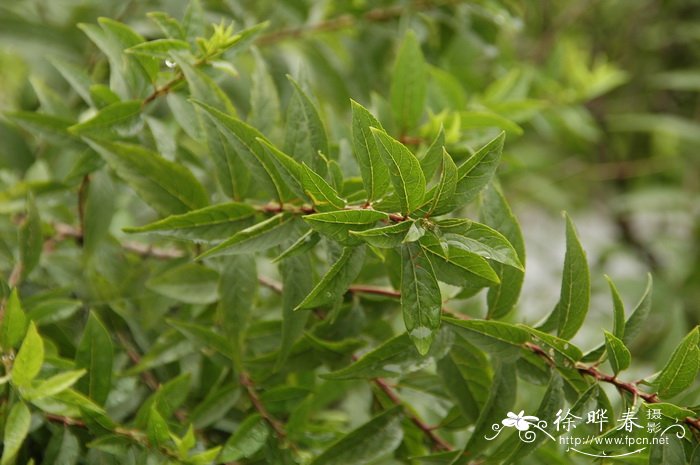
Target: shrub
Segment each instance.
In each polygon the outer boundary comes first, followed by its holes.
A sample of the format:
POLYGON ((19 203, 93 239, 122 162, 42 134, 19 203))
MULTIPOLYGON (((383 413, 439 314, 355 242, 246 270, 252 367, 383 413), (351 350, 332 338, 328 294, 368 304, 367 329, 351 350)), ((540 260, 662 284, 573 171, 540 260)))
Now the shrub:
MULTIPOLYGON (((521 124, 541 116, 541 101, 505 99, 519 77, 509 73, 478 97, 484 106, 464 111, 466 95, 457 76, 426 61, 420 37, 426 26, 391 28, 381 25, 406 13, 396 6, 369 10, 357 6, 318 26, 271 30, 266 22, 239 29, 222 22, 208 26, 201 6, 194 0, 181 21, 159 11, 147 15, 153 26, 139 25, 149 39, 124 22, 106 18, 79 26, 100 51, 80 65, 51 56, 53 66, 72 89, 65 95, 38 80, 32 81, 38 106, 7 113, 16 147, 25 147, 4 176, 3 254, 12 261, 2 285, 3 445, 1 464, 186 463, 358 464, 381 463, 567 463, 588 457, 618 456, 671 465, 698 459, 697 374, 700 364, 698 327, 687 333, 659 372, 630 383, 632 358, 628 346, 642 330, 651 308, 652 277, 631 312, 609 278, 613 326, 583 344, 594 347, 584 351, 571 341, 585 322, 592 293, 588 260, 571 217, 564 215, 565 248, 559 301, 540 324, 524 324, 516 309, 526 263, 523 234, 496 176, 507 139, 522 133, 521 124), (358 60, 342 75, 327 67, 330 50, 317 45, 301 58, 313 67, 283 77, 283 55, 263 55, 262 47, 279 47, 289 37, 350 27, 367 34, 351 44, 351 52, 391 56, 390 73, 358 60), (573 443, 587 435, 602 442, 573 443), (664 438, 661 444, 642 443, 645 438, 664 438)), ((575 69, 590 79, 549 102, 559 112, 619 85, 625 76, 612 65, 575 69)), ((414 4, 447 35, 462 26, 438 19, 459 9, 458 5, 414 4)))

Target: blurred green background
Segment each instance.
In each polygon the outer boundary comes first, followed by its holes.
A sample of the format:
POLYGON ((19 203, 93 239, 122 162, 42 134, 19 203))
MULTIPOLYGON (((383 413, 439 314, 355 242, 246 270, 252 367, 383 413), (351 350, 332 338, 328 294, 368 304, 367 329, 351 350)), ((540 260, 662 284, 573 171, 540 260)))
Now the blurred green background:
MULTIPOLYGON (((631 351, 654 366, 666 358, 682 334, 700 322, 700 164, 700 3, 694 0, 568 0, 398 1, 224 0, 202 2, 205 23, 233 22, 240 28, 271 21, 256 45, 276 82, 282 103, 286 100, 285 72, 303 76, 320 102, 334 140, 349 134, 349 98, 370 104, 380 113, 386 110, 390 69, 401 30, 415 29, 432 70, 428 100, 430 115, 420 133, 409 135, 419 141, 444 124, 450 145, 468 139, 475 144, 500 128, 508 132, 504 164, 498 173, 527 238, 528 264, 519 316, 532 324, 548 313, 557 298, 565 240, 560 212, 566 208, 577 224, 592 265, 594 299, 587 326, 576 339, 588 348, 593 334, 610 325, 611 310, 603 273, 610 274, 630 307, 641 293, 647 270, 655 275, 655 303, 651 321, 631 351)), ((188 2, 181 0, 147 0, 114 2, 101 0, 16 0, 0 2, 0 112, 40 109, 48 114, 76 116, 81 111, 80 98, 51 62, 90 63, 93 80, 107 79, 107 61, 77 26, 105 16, 126 22, 148 39, 161 36, 145 14, 156 9, 182 18, 188 2)), ((4 119, 0 119, 0 210, 10 213, 31 183, 66 182, 68 168, 54 152, 68 149, 45 143, 4 119)), ((254 61, 243 56, 235 74, 220 82, 244 115, 248 110, 254 61)), ((8 247, 3 245, 0 266, 9 270, 8 247)), ((478 308, 479 302, 465 301, 464 306, 478 308)), ((342 143, 333 150, 349 150, 342 143)), ((2 234, 14 234, 5 225, 2 234)))

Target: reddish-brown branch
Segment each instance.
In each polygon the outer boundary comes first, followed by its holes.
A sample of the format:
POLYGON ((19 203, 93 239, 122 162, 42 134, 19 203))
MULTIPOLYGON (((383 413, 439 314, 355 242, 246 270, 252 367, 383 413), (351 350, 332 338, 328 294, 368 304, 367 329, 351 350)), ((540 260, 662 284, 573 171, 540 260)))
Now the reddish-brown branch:
POLYGON ((432 442, 435 449, 443 451, 449 451, 453 450, 453 446, 436 434, 433 428, 422 420, 413 412, 408 409, 403 403, 399 396, 385 380, 381 378, 374 378, 373 382, 396 406, 402 406, 412 423, 418 427, 428 439, 432 442))
MULTIPOLYGON (((656 393, 648 393, 641 390, 633 383, 622 381, 615 376, 606 374, 600 371, 596 366, 587 365, 580 363, 576 363, 576 369, 582 374, 591 377, 598 381, 610 384, 614 386, 621 392, 627 392, 635 398, 640 398, 650 404, 662 402, 656 393)), ((553 367, 555 366, 554 361, 547 351, 535 344, 527 341, 523 346, 542 358, 547 364, 553 367)), ((700 431, 700 418, 692 417, 685 417, 685 423, 699 431, 700 431)))
POLYGON ((44 417, 49 421, 53 423, 59 423, 65 426, 73 426, 83 428, 87 427, 86 426, 85 422, 79 419, 75 419, 70 417, 48 413, 44 413, 44 417))
MULTIPOLYGON (((240 384, 244 387, 253 406, 258 413, 269 425, 273 430, 278 439, 283 442, 286 442, 287 436, 282 423, 269 413, 269 412, 262 402, 257 392, 254 384, 248 373, 244 372, 239 375, 240 384)), ((293 447, 293 444, 289 444, 293 447)))

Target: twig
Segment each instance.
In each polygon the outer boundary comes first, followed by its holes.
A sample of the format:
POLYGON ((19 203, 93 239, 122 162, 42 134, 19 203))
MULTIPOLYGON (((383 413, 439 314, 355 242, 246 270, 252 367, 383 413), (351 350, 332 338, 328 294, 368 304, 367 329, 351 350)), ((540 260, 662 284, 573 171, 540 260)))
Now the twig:
MULTIPOLYGON (((287 436, 282 423, 269 413, 259 397, 254 384, 248 373, 242 372, 239 377, 240 384, 245 387, 248 396, 254 408, 259 414, 271 427, 280 441, 285 442, 287 441, 287 436)), ((290 446, 294 448, 294 444, 290 443, 290 446)))
POLYGON ((418 427, 423 433, 433 444, 436 450, 449 451, 453 451, 453 446, 447 442, 435 433, 433 428, 422 420, 413 412, 406 407, 398 395, 384 379, 380 378, 374 378, 372 381, 395 405, 402 406, 412 423, 418 427))
POLYGON ((282 284, 276 281, 271 279, 264 276, 259 276, 258 281, 261 285, 266 287, 278 294, 281 294, 283 290, 282 284))
MULTIPOLYGON (((576 367, 579 373, 593 378, 598 381, 607 383, 613 385, 620 391, 624 391, 632 394, 633 398, 640 398, 649 404, 660 403, 661 401, 656 393, 649 393, 642 391, 633 383, 625 382, 619 379, 615 376, 602 373, 597 367, 587 365, 577 362, 576 367)), ((552 358, 543 348, 533 343, 527 342, 522 346, 544 359, 547 364, 553 367, 555 366, 552 358)), ((692 417, 685 417, 684 422, 700 432, 700 418, 692 417)))
MULTIPOLYGON (((117 331, 117 337, 122 345, 125 349, 128 356, 134 365, 138 365, 141 361, 141 357, 129 340, 123 333, 117 331)), ((159 388, 160 384, 155 376, 149 370, 145 370, 140 373, 144 381, 149 388, 154 391, 159 388)))

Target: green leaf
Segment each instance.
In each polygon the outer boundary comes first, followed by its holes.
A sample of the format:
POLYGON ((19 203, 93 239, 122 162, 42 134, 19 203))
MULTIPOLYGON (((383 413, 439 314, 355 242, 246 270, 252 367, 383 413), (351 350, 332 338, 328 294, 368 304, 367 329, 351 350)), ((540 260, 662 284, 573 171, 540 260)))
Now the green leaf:
POLYGON ((339 197, 338 193, 318 174, 312 170, 304 163, 302 164, 301 183, 305 192, 311 199, 316 209, 321 212, 327 211, 340 210, 345 208, 345 201, 339 197))
POLYGON ((394 118, 402 132, 412 129, 416 126, 423 114, 427 89, 427 67, 418 41, 413 31, 409 29, 402 42, 392 72, 390 94, 391 107, 394 118))
POLYGON ((405 216, 417 209, 422 205, 425 192, 426 181, 418 159, 413 155, 409 149, 380 129, 370 128, 377 142, 381 156, 388 167, 391 182, 401 207, 401 213, 405 216))
POLYGON ((111 335, 93 311, 89 317, 75 355, 75 367, 87 369, 87 377, 83 377, 78 381, 77 388, 86 394, 99 405, 103 406, 110 392, 113 369, 114 350, 111 335))
POLYGON ((248 119, 249 123, 264 133, 268 133, 274 127, 278 120, 280 115, 280 106, 279 97, 275 82, 263 57, 256 49, 252 49, 252 54, 255 60, 255 69, 253 73, 250 94, 250 103, 251 109, 248 119))
POLYGON ((519 259, 518 253, 510 242, 499 232, 488 226, 466 219, 447 219, 438 223, 442 235, 441 240, 449 246, 467 251, 488 259, 517 268, 522 271, 523 267, 519 259))
POLYGON ((627 320, 624 327, 624 337, 622 338, 626 345, 629 345, 639 333, 642 329, 645 322, 651 310, 653 281, 651 274, 647 274, 647 284, 644 292, 642 296, 627 320))
POLYGON ((231 343, 229 339, 215 332, 209 327, 187 322, 179 321, 168 319, 168 324, 172 326, 184 335, 193 340, 199 345, 206 347, 210 347, 216 350, 223 355, 230 359, 233 359, 231 343))
POLYGON ((560 299, 555 308, 540 329, 547 331, 553 327, 557 327, 559 338, 569 339, 574 336, 583 323, 588 310, 590 295, 590 276, 585 252, 581 245, 572 221, 568 215, 564 214, 566 221, 566 250, 561 287, 560 299))
POLYGON ((511 355, 518 352, 523 344, 529 340, 529 335, 526 330, 518 326, 508 323, 490 320, 458 320, 453 318, 443 317, 444 322, 458 328, 457 333, 469 341, 482 348, 486 351, 498 356, 511 355))
POLYGON ((168 38, 181 39, 186 38, 185 33, 180 22, 170 16, 165 12, 150 12, 146 13, 146 16, 153 21, 168 38))
POLYGON ((408 333, 421 354, 426 354, 429 350, 440 324, 442 301, 440 290, 434 270, 423 249, 413 245, 404 245, 401 249, 401 306, 405 325, 408 333))
MULTIPOLYGON (((254 186, 276 196, 282 202, 289 197, 289 190, 283 180, 274 161, 261 145, 259 141, 266 139, 258 130, 238 119, 228 115, 213 107, 199 100, 192 100, 195 104, 205 110, 207 114, 219 129, 226 137, 226 141, 232 145, 231 150, 244 161, 253 176, 254 186)), ((235 172, 237 162, 232 159, 228 164, 230 171, 235 172)))
POLYGON ((567 358, 574 363, 580 361, 583 356, 582 351, 576 346, 570 343, 569 341, 521 324, 519 326, 527 331, 537 339, 553 349, 555 351, 567 358))
POLYGON ((441 124, 439 132, 423 156, 420 160, 421 167, 424 173, 426 180, 429 181, 433 178, 438 168, 443 161, 443 154, 445 150, 445 134, 444 129, 441 124))
POLYGON ((370 229, 363 231, 351 231, 351 235, 359 238, 368 243, 369 245, 380 248, 392 248, 400 246, 403 243, 406 236, 413 223, 409 221, 403 221, 391 225, 370 229))
POLYGON ((158 39, 138 44, 125 50, 126 53, 161 59, 161 60, 170 59, 170 51, 185 51, 190 50, 190 46, 186 41, 172 38, 168 38, 166 39, 158 39))
POLYGON ((280 150, 267 140, 259 137, 257 140, 265 153, 274 164, 280 177, 282 183, 300 199, 306 200, 305 193, 302 186, 302 174, 303 172, 302 165, 285 153, 280 150))
POLYGON ((458 338, 449 353, 438 362, 437 371, 446 390, 456 402, 462 414, 472 423, 478 419, 479 413, 488 399, 492 383, 492 375, 489 369, 489 361, 483 352, 462 338, 458 338))
POLYGON ((623 341, 611 333, 604 331, 605 337, 605 343, 606 351, 608 355, 608 359, 615 375, 629 367, 631 360, 631 356, 630 352, 624 344, 623 341))
POLYGON ((4 352, 9 352, 9 350, 17 346, 24 338, 27 326, 27 318, 23 309, 19 298, 17 289, 14 287, 6 303, 4 315, 0 323, 0 346, 4 352))
POLYGON ((372 127, 383 130, 381 124, 368 110, 355 101, 351 99, 352 113, 352 144, 353 152, 358 162, 368 202, 380 198, 387 190, 389 186, 389 174, 387 166, 382 159, 377 142, 371 131, 372 127))
POLYGON ((122 179, 133 188, 140 197, 163 215, 186 212, 207 206, 208 202, 208 197, 204 189, 190 171, 180 164, 167 160, 155 153, 136 145, 118 142, 97 141, 89 140, 90 144, 122 179))
POLYGON ((438 216, 442 214, 447 213, 452 210, 451 205, 451 200, 455 193, 457 180, 457 167, 449 154, 443 147, 442 168, 442 173, 437 186, 427 193, 427 197, 432 197, 428 209, 428 216, 438 216))
POLYGON ((139 100, 132 100, 128 101, 111 103, 100 110, 91 118, 68 128, 71 133, 78 136, 103 137, 108 137, 114 135, 124 137, 134 135, 137 131, 141 129, 143 122, 141 118, 142 102, 139 100))
POLYGON ((34 400, 53 396, 69 388, 74 384, 82 377, 86 374, 86 370, 71 370, 54 375, 50 378, 43 380, 37 385, 31 388, 23 389, 22 394, 26 400, 34 400))
POLYGON ((670 398, 680 393, 693 384, 700 369, 700 348, 698 345, 700 342, 700 327, 695 327, 680 343, 676 348, 661 372, 656 378, 654 383, 658 388, 658 395, 663 399, 670 398))
POLYGON ((618 339, 622 339, 624 337, 625 323, 625 313, 624 304, 615 284, 610 277, 606 275, 605 277, 610 289, 611 295, 613 302, 613 330, 612 334, 618 339))
POLYGON ((283 241, 288 238, 294 226, 294 216, 284 213, 280 213, 272 217, 240 231, 236 233, 227 240, 203 253, 197 258, 199 259, 216 256, 249 253, 263 251, 280 244, 283 241))
POLYGON ((445 356, 452 346, 453 336, 449 328, 443 327, 439 331, 428 353, 423 355, 419 353, 408 334, 404 333, 387 340, 378 347, 365 354, 352 364, 339 370, 326 374, 320 375, 324 378, 335 380, 368 379, 379 377, 398 377, 419 371, 445 356))
POLYGON ((29 276, 39 263, 43 246, 43 238, 41 221, 38 210, 32 195, 30 195, 27 201, 26 208, 26 216, 22 221, 18 229, 19 235, 19 258, 21 265, 21 278, 23 279, 29 276))
POLYGON ((66 140, 73 138, 72 134, 67 130, 74 124, 74 121, 67 118, 34 112, 27 112, 19 111, 6 114, 9 119, 19 126, 32 133, 36 133, 50 140, 64 144, 66 140))
POLYGON ((30 322, 25 337, 14 361, 12 369, 12 381, 15 386, 21 387, 28 387, 38 374, 44 361, 44 343, 37 331, 34 322, 30 322))
POLYGON ((509 119, 506 118, 495 113, 472 111, 464 111, 459 113, 462 130, 467 130, 475 128, 490 127, 498 128, 509 132, 514 135, 523 135, 523 129, 517 124, 509 119))
POLYGON ((92 105, 92 102, 89 88, 92 84, 92 81, 88 74, 80 67, 76 65, 56 57, 50 57, 49 59, 51 63, 58 71, 61 75, 70 85, 75 91, 88 105, 92 105))
POLYGON ((256 211, 251 205, 240 203, 227 203, 207 207, 178 215, 173 215, 141 227, 123 228, 126 233, 142 233, 151 232, 166 236, 198 242, 207 242, 225 239, 251 224, 256 211))
POLYGON ((275 263, 285 259, 311 250, 321 239, 320 235, 315 230, 309 230, 298 239, 290 246, 271 261, 275 263))
POLYGON ((31 414, 27 406, 22 402, 17 402, 9 409, 4 426, 3 449, 0 461, 0 465, 13 465, 15 458, 28 434, 31 423, 31 414))
POLYGON ((486 187, 493 177, 499 163, 505 139, 505 133, 502 133, 485 145, 458 167, 458 179, 455 196, 453 198, 453 209, 469 203, 476 198, 479 192, 486 187))
POLYGON ((146 431, 148 439, 151 445, 157 448, 160 448, 165 446, 171 441, 169 429, 167 423, 158 411, 155 405, 152 405, 149 413, 146 431))
POLYGON ((269 429, 264 419, 258 414, 253 414, 244 420, 236 429, 234 433, 225 443, 217 459, 217 463, 231 462, 250 457, 259 451, 268 439, 269 435, 269 429))
MULTIPOLYGON (((505 198, 499 187, 493 183, 483 190, 481 213, 481 220, 487 225, 499 231, 508 241, 516 252, 518 260, 525 267, 525 251, 524 240, 520 227, 505 198)), ((487 295, 488 311, 488 317, 497 319, 501 318, 509 313, 518 301, 524 278, 524 272, 514 267, 501 265, 497 265, 493 267, 501 281, 499 285, 490 288, 487 295)))
POLYGON ((517 370, 513 363, 499 360, 495 362, 493 383, 490 388, 490 392, 489 396, 480 412, 472 433, 463 450, 470 455, 477 455, 488 443, 484 436, 492 436, 492 431, 491 426, 495 423, 499 423, 510 410, 515 402, 517 391, 517 370))
POLYGON ((346 247, 340 257, 332 266, 310 293, 295 309, 314 308, 333 303, 341 298, 347 290, 349 285, 356 279, 360 272, 365 258, 365 246, 357 247, 346 247))
POLYGON ((217 290, 219 279, 219 274, 213 269, 194 263, 187 263, 165 270, 164 272, 153 277, 147 281, 146 286, 155 292, 162 295, 182 302, 194 304, 207 304, 212 303, 218 300, 217 290))
POLYGON ((83 247, 86 253, 90 258, 98 249, 98 248, 109 235, 109 230, 116 208, 115 189, 110 176, 104 169, 93 174, 89 179, 88 189, 84 207, 84 216, 83 247))
POLYGON ((453 243, 442 243, 432 232, 420 237, 420 246, 435 266, 440 279, 454 285, 464 285, 471 282, 473 277, 480 281, 486 280, 487 284, 498 283, 498 276, 485 259, 475 253, 453 243))
POLYGON ((310 254, 299 254, 282 261, 279 266, 283 284, 282 295, 282 324, 281 339, 276 345, 279 351, 274 367, 275 371, 281 369, 289 357, 296 341, 303 336, 306 324, 311 312, 295 312, 294 310, 299 304, 311 291, 313 287, 313 275, 308 271, 312 269, 312 264, 310 254))
POLYGON ((242 372, 242 359, 244 348, 245 336, 258 287, 258 283, 256 259, 253 254, 230 256, 220 274, 219 293, 221 298, 219 303, 218 312, 221 317, 224 330, 231 340, 232 354, 235 366, 238 370, 242 372))
POLYGON ((403 433, 401 422, 403 417, 400 407, 395 407, 378 415, 368 422, 347 434, 310 462, 310 465, 346 465, 351 463, 355 465, 364 465, 373 463, 378 459, 387 455, 396 449, 402 441, 403 433))
POLYGON ((342 210, 305 215, 303 218, 313 229, 344 245, 348 246, 357 245, 363 241, 351 235, 350 231, 363 231, 371 228, 378 221, 388 219, 388 214, 373 210, 363 209, 361 210, 342 210))
POLYGON ((287 127, 284 148, 296 161, 305 163, 316 172, 325 174, 326 164, 318 153, 329 154, 327 136, 321 119, 314 105, 294 79, 288 75, 288 79, 294 88, 294 92, 287 108, 287 127))

